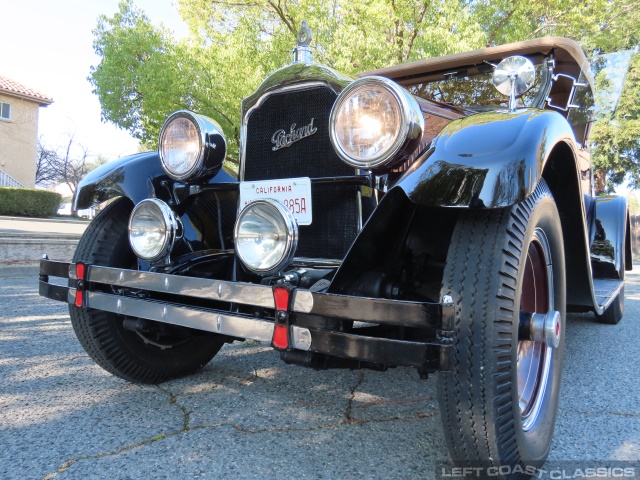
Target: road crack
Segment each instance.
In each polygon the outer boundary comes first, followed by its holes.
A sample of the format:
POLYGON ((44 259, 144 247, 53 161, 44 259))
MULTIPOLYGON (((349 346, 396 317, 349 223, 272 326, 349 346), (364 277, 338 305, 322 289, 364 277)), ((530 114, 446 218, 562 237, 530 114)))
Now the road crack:
POLYGON ((130 451, 134 449, 152 444, 158 441, 177 436, 190 430, 190 416, 191 412, 185 406, 178 402, 177 395, 167 388, 157 385, 156 388, 167 395, 169 404, 177 406, 180 410, 182 414, 182 426, 179 430, 175 430, 167 433, 162 433, 155 436, 118 449, 107 452, 103 452, 96 454, 83 456, 68 460, 61 465, 56 471, 45 476, 42 480, 51 480, 68 469, 72 466, 82 461, 104 458, 118 455, 125 452, 130 451))
POLYGON ((344 416, 342 423, 352 424, 353 423, 361 423, 360 421, 352 419, 351 415, 353 407, 353 404, 357 390, 363 384, 365 380, 365 375, 364 371, 361 371, 357 382, 351 389, 347 405, 345 409, 344 416))
MULTIPOLYGON (((180 409, 182 416, 182 425, 180 429, 154 436, 129 445, 106 452, 82 456, 65 461, 56 471, 45 476, 42 480, 51 480, 63 473, 76 464, 80 462, 105 458, 116 456, 139 448, 151 445, 157 442, 184 434, 189 432, 201 430, 208 430, 220 428, 231 428, 241 433, 250 435, 275 432, 310 432, 319 430, 340 428, 346 425, 361 425, 391 422, 413 419, 427 419, 436 416, 438 411, 421 412, 405 416, 396 416, 365 420, 357 420, 350 418, 356 393, 365 380, 365 372, 360 372, 357 382, 351 389, 347 405, 343 414, 343 418, 336 422, 306 427, 274 427, 258 429, 250 429, 238 424, 224 423, 190 426, 191 414, 188 408, 179 402, 179 395, 164 387, 156 386, 156 388, 168 396, 168 403, 176 406, 180 409)), ((259 377, 254 369, 254 379, 259 377)))
POLYGON ((570 413, 585 415, 608 415, 628 417, 640 417, 640 414, 624 412, 610 411, 571 411, 570 413))

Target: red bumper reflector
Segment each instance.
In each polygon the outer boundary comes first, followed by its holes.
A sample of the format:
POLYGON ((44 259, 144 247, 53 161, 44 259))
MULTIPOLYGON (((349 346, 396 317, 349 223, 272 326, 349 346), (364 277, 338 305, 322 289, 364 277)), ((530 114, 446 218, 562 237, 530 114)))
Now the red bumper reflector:
POLYGON ((76 290, 75 299, 75 306, 78 307, 82 307, 83 305, 83 291, 79 290, 76 290))
POLYGON ((290 344, 289 337, 289 305, 290 301, 291 287, 283 286, 275 286, 273 289, 274 300, 276 309, 275 314, 275 323, 272 341, 272 346, 277 349, 284 350, 288 349, 290 344))
POLYGON ((289 293, 290 293, 288 289, 284 287, 275 287, 273 290, 275 305, 277 311, 287 311, 289 306, 289 293))
POLYGON ((84 263, 76 263, 76 270, 77 282, 75 298, 75 307, 83 307, 83 296, 86 267, 84 263))
POLYGON ((81 263, 77 263, 76 266, 76 275, 78 280, 84 280, 85 278, 85 264, 81 263))
POLYGON ((284 350, 288 348, 289 344, 288 326, 282 325, 275 325, 274 332, 272 342, 273 347, 284 350))

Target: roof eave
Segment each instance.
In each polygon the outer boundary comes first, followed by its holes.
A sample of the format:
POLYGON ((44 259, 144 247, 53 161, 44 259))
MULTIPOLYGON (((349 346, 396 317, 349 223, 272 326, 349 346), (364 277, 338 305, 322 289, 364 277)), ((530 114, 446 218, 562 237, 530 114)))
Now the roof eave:
POLYGON ((20 93, 0 88, 0 94, 2 94, 13 97, 18 98, 36 103, 41 107, 45 107, 53 103, 53 99, 45 99, 38 97, 20 93))

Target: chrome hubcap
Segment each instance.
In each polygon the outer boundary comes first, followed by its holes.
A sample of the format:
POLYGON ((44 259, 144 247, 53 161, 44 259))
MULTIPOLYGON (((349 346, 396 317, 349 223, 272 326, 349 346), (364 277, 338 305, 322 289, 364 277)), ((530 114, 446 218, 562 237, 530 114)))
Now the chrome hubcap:
POLYGON ((519 402, 522 424, 525 431, 531 429, 536 422, 540 412, 553 360, 553 349, 559 345, 561 330, 561 314, 554 310, 553 277, 550 249, 548 240, 542 229, 536 229, 527 252, 521 295, 521 311, 532 313, 529 339, 518 340, 517 357, 517 371, 519 402))

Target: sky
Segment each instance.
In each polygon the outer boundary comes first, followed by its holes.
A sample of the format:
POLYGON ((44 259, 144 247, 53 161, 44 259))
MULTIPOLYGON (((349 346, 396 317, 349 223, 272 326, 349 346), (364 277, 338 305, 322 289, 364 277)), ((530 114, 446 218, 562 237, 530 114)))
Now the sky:
MULTIPOLYGON (((92 31, 97 24, 98 15, 105 14, 111 17, 117 10, 118 0, 19 0, 3 2, 0 18, 4 37, 0 43, 0 74, 48 95, 55 103, 40 109, 39 133, 45 145, 54 148, 65 144, 69 135, 73 135, 76 142, 89 150, 90 154, 112 159, 138 151, 138 142, 126 132, 109 123, 101 122, 99 101, 87 79, 91 65, 97 65, 100 59, 95 54, 92 47, 93 38, 92 31)), ((162 24, 172 30, 178 38, 187 35, 187 29, 171 0, 134 0, 136 6, 143 10, 154 24, 162 24)))

